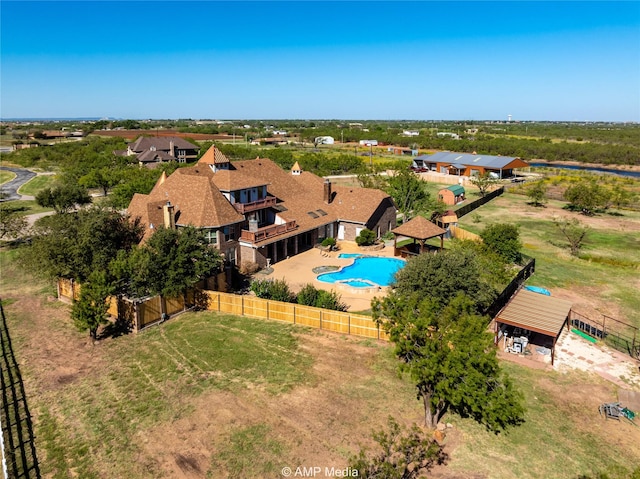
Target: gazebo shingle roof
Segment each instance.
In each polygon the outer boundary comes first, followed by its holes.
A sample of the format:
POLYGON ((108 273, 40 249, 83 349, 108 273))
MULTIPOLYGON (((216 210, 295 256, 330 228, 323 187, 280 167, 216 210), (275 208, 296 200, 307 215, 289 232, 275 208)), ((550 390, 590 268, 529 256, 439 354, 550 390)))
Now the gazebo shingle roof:
POLYGON ((424 240, 445 234, 445 230, 439 227, 422 216, 416 216, 416 217, 391 231, 394 234, 420 240, 424 240))

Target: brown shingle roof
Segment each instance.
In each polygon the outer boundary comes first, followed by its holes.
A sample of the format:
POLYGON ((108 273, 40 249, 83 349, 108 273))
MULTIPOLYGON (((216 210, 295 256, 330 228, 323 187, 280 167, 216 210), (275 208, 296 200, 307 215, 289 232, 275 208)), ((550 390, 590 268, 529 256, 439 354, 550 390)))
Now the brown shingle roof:
POLYGON ((447 232, 422 216, 417 216, 414 218, 391 231, 395 234, 420 240, 424 240, 441 235, 447 232))
POLYGON ((171 176, 160 178, 149 195, 135 195, 128 209, 133 217, 140 216, 147 227, 154 218, 162 224, 162 205, 169 201, 176 207, 176 224, 191 224, 198 227, 216 227, 240 222, 244 219, 222 194, 220 190, 229 191, 268 184, 268 194, 277 198, 277 215, 285 221, 296 221, 298 228, 293 232, 275 237, 259 244, 264 244, 342 220, 366 224, 373 216, 381 205, 393 206, 390 197, 382 191, 371 189, 336 187, 331 204, 326 204, 323 199, 324 190, 323 179, 309 172, 293 175, 270 160, 259 159, 233 162, 231 170, 220 170, 215 173, 205 164, 200 163, 194 167, 177 169, 171 176))
POLYGON ((373 214, 380 203, 390 196, 379 189, 337 186, 332 188, 335 193, 331 205, 338 215, 339 219, 359 223, 366 223, 373 214))
POLYGON ((235 209, 216 187, 212 180, 213 173, 207 168, 192 167, 179 169, 165 179, 161 177, 149 195, 143 195, 135 194, 129 206, 129 212, 132 217, 140 217, 142 222, 146 225, 145 236, 151 233, 147 230, 152 223, 156 226, 163 224, 162 206, 168 201, 175 206, 176 224, 181 225, 192 225, 198 227, 219 227, 244 221, 244 217, 238 213, 235 209))
POLYGON ((268 182, 264 180, 255 178, 241 171, 232 168, 228 170, 218 170, 213 176, 213 181, 221 191, 233 191, 255 187, 266 185, 268 182))
POLYGON ((218 149, 213 144, 198 161, 198 163, 217 164, 230 163, 230 160, 218 149))
POLYGON ((169 151, 171 141, 176 149, 197 150, 199 149, 199 147, 179 137, 147 137, 141 136, 134 143, 129 144, 129 148, 133 151, 137 153, 148 150, 154 147, 158 150, 165 151, 169 151))

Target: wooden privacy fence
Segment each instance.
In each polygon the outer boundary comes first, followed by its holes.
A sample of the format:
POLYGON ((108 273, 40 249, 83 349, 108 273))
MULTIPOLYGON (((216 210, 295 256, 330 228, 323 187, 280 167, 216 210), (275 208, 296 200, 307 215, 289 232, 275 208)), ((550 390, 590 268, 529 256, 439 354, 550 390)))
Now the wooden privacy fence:
POLYGON ((367 316, 295 304, 258 298, 254 296, 232 294, 213 291, 202 291, 208 296, 207 309, 215 311, 254 318, 280 321, 319 329, 368 338, 388 340, 388 334, 378 326, 372 318, 367 316))
MULTIPOLYGON (((198 289, 187 292, 186 303, 184 297, 168 298, 157 296, 147 298, 133 299, 122 297, 110 297, 109 314, 130 327, 134 331, 138 331, 162 320, 162 300, 165 304, 165 311, 169 316, 181 312, 197 304, 209 310, 254 318, 280 321, 345 334, 368 338, 388 340, 388 335, 368 316, 258 298, 250 295, 239 295, 216 291, 198 289)), ((59 298, 69 301, 79 298, 80 285, 68 279, 59 279, 58 284, 59 298)))
POLYGON ((452 237, 461 240, 482 241, 479 235, 476 234, 463 229, 454 225, 450 225, 449 230, 451 233, 452 237))

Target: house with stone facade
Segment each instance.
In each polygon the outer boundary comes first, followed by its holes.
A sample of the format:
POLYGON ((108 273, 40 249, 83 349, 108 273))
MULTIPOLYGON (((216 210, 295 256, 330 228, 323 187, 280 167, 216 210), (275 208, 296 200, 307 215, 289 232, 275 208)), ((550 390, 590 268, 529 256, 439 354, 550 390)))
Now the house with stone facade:
POLYGON ((287 172, 271 160, 262 158, 231 162, 213 145, 194 166, 178 169, 169 176, 163 175, 148 195, 135 194, 128 208, 131 218, 140 218, 145 230, 145 240, 159 227, 175 228, 190 225, 204 230, 207 240, 222 252, 229 263, 240 265, 245 262, 264 267, 312 248, 328 236, 341 240, 354 240, 363 228, 369 228, 380 237, 396 227, 396 208, 389 195, 380 190, 332 185, 330 181, 302 170, 297 163, 287 172))

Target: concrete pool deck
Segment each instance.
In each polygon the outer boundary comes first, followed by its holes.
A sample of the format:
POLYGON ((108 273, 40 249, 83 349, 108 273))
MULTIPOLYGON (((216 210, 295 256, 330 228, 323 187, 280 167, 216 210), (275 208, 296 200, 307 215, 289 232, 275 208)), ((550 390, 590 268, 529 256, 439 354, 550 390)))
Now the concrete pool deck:
POLYGON ((356 253, 384 257, 393 257, 393 246, 387 246, 379 251, 363 252, 354 242, 338 241, 339 250, 327 254, 316 248, 277 263, 272 266, 273 272, 266 276, 258 276, 273 279, 284 279, 289 285, 293 292, 298 292, 305 284, 312 283, 316 288, 336 292, 341 295, 341 300, 348 305, 351 313, 370 309, 371 300, 375 297, 382 297, 385 293, 384 289, 375 292, 367 291, 357 291, 357 288, 343 287, 337 288, 334 284, 316 281, 317 274, 313 273, 312 269, 319 266, 336 266, 343 267, 351 264, 355 258, 337 258, 342 253, 356 253))

